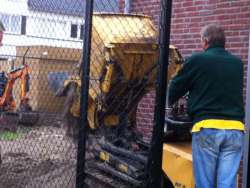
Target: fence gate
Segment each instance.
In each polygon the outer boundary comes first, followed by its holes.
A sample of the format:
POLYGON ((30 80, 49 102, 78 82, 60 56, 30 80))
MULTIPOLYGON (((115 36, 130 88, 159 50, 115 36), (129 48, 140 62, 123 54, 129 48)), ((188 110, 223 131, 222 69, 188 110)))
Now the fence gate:
MULTIPOLYGON (((160 48, 166 51, 168 44, 168 38, 160 38, 167 43, 158 45, 158 28, 159 14, 152 17, 144 14, 144 7, 149 7, 147 2, 141 1, 139 8, 132 1, 122 0, 68 0, 28 0, 18 1, 0 0, 0 20, 5 27, 3 44, 0 48, 0 135, 1 158, 0 173, 0 187, 47 187, 98 187, 105 188, 120 187, 145 187, 149 181, 147 170, 150 169, 149 159, 153 160, 152 151, 151 143, 162 143, 152 141, 155 97, 158 101, 158 111, 164 108, 165 99, 161 94, 165 95, 165 83, 160 81, 166 76, 166 64, 159 69, 158 56, 163 62, 168 56, 168 52, 161 53, 160 48), (156 84, 162 88, 156 90, 156 84)), ((169 51, 171 66, 180 61, 179 55, 173 46, 169 51)), ((169 28, 164 27, 167 16, 163 15, 163 31, 169 33, 169 28)), ((163 123, 164 110, 162 114, 154 119, 163 123)), ((163 11, 172 3, 167 5, 166 1, 162 1, 164 6, 163 11)), ((174 72, 174 66, 170 69, 169 76, 174 72)), ((152 5, 159 6, 160 11, 160 3, 152 5)), ((162 131, 155 133, 160 135, 162 131)))

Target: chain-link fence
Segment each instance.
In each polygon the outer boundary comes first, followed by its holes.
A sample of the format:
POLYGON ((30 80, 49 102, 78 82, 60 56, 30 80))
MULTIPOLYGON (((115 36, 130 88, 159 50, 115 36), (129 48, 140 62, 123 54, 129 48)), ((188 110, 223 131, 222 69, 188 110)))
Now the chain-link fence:
POLYGON ((64 105, 65 97, 60 97, 56 96, 57 89, 63 86, 63 81, 76 72, 78 63, 81 57, 83 32, 84 14, 84 3, 81 1, 59 1, 55 0, 49 1, 32 0, 16 1, 0 0, 0 20, 5 28, 2 45, 0 48, 1 94, 0 101, 0 136, 1 156, 2 162, 0 168, 0 188, 19 187, 74 187, 75 183, 77 146, 71 137, 66 136, 66 126, 64 114, 64 105))
MULTIPOLYGON (((123 14, 129 11, 128 2, 123 0, 95 0, 92 18, 92 23, 85 19, 86 7, 86 1, 80 0, 45 0, 30 0, 16 1, 0 0, 0 18, 5 28, 3 45, 0 49, 1 91, 0 110, 0 141, 2 162, 0 168, 0 187, 75 187, 78 178, 84 173, 86 186, 93 187, 144 187, 147 181, 147 168, 152 128, 152 120, 147 123, 147 119, 153 119, 153 108, 146 109, 148 105, 140 101, 151 101, 154 96, 151 91, 155 91, 156 83, 158 54, 158 30, 151 18, 147 15, 131 14, 123 14), (87 49, 90 44, 89 66, 83 66, 83 45, 87 49), (87 88, 87 108, 82 107, 81 99, 84 86, 87 88), (82 44, 87 41, 85 34, 89 34, 85 28, 92 28, 90 43, 82 44), (86 133, 86 147, 77 149, 78 143, 83 144, 82 135, 86 133), (82 73, 87 74, 89 69, 88 82, 83 82, 82 73), (84 131, 79 134, 79 127, 83 127, 82 123, 86 124, 84 131), (140 125, 144 120, 148 126, 146 130, 140 125), (85 109, 86 121, 81 116, 85 109), (84 170, 79 167, 84 159, 84 170), (142 100, 146 96, 151 96, 151 98, 142 100), (87 27, 85 23, 92 24, 87 27)), ((169 75, 172 75, 181 59, 175 48, 170 47, 170 64, 169 75)))

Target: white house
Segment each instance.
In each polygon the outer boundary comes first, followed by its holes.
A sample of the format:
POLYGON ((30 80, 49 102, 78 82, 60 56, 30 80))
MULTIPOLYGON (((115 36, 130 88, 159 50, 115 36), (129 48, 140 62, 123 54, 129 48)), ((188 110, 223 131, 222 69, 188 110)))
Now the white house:
MULTIPOLYGON (((83 29, 86 0, 0 0, 0 18, 6 29, 3 41, 3 45, 0 49, 0 57, 16 57, 16 46, 25 45, 46 45, 59 47, 82 48, 83 29)), ((103 12, 119 12, 118 3, 119 0, 96 0, 94 3, 94 11, 103 12)))

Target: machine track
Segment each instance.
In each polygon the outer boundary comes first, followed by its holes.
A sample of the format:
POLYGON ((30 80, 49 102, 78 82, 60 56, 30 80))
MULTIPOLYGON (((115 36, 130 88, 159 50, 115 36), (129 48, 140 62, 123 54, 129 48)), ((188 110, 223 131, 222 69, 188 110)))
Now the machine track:
POLYGON ((90 167, 86 168, 86 176, 85 183, 88 187, 103 188, 128 188, 129 186, 121 182, 116 180, 111 176, 108 174, 104 173, 101 171, 95 168, 88 168, 90 167))

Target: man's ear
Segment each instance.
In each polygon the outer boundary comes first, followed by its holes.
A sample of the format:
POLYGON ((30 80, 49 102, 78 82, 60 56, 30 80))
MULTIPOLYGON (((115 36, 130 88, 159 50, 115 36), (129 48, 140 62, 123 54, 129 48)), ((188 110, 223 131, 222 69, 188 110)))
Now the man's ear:
POLYGON ((205 51, 209 46, 208 40, 205 38, 203 38, 202 41, 202 46, 205 51))

